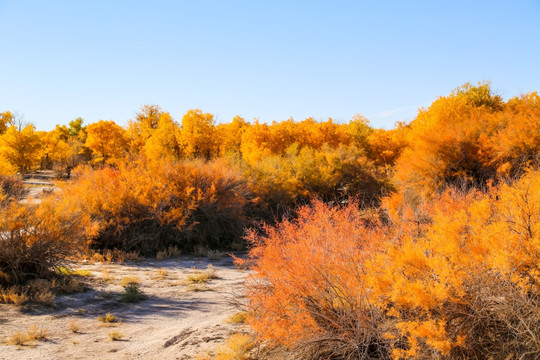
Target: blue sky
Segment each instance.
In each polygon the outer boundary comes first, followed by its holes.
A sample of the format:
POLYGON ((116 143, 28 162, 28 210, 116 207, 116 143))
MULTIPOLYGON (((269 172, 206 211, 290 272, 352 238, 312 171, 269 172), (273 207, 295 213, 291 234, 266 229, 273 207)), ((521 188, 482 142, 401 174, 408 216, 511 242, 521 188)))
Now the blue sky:
POLYGON ((494 91, 506 98, 540 89, 540 0, 490 1, 158 1, 0 1, 0 111, 12 110, 45 131, 80 116, 88 123, 111 119, 123 125, 145 104, 158 104, 179 120, 188 109, 197 108, 214 114, 218 122, 228 122, 236 115, 263 121, 282 120, 292 117, 298 120, 311 116, 319 120, 349 121, 356 112, 364 115, 377 127, 391 127, 394 122, 413 120, 419 106, 428 106, 437 96, 446 95, 463 83, 491 80, 494 91))

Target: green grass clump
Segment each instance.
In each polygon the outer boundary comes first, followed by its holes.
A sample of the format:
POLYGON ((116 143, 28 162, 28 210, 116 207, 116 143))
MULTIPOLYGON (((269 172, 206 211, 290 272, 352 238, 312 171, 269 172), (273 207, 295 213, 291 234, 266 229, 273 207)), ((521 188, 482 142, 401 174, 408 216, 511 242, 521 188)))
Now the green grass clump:
POLYGON ((124 292, 120 295, 120 299, 122 302, 129 303, 136 303, 146 299, 147 297, 140 289, 138 285, 134 283, 130 283, 124 287, 124 292))

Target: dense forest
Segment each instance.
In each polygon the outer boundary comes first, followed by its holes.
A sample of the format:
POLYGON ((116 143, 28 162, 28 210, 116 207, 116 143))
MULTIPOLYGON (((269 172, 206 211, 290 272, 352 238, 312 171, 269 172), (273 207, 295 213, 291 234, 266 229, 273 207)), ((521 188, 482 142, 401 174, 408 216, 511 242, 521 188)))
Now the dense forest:
POLYGON ((236 261, 255 270, 248 283, 247 321, 257 338, 276 348, 286 348, 301 359, 539 359, 540 355, 540 97, 535 91, 506 100, 492 92, 489 83, 463 85, 447 96, 438 97, 429 107, 419 109, 415 119, 388 130, 373 128, 365 117, 357 115, 347 123, 293 119, 267 124, 236 117, 229 123, 216 124, 212 114, 190 109, 179 122, 157 105, 145 105, 126 127, 104 120, 86 125, 81 117, 46 133, 24 124, 8 110, 0 114, 0 286, 18 286, 33 278, 50 276, 56 268, 92 252, 129 253, 151 256, 172 247, 190 253, 204 249, 249 250, 248 257, 236 261), (22 201, 26 193, 20 178, 37 170, 55 170, 59 175, 55 191, 36 202, 22 201))

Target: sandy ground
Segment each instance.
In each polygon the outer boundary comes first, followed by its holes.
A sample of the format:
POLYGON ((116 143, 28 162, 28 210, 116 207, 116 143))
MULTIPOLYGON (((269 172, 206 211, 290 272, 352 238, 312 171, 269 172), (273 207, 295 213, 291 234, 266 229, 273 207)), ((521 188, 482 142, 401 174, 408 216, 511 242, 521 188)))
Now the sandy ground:
POLYGON ((219 260, 213 260, 184 257, 160 261, 150 260, 120 264, 78 264, 74 269, 89 270, 92 275, 87 278, 91 289, 82 293, 58 296, 55 301, 55 309, 36 307, 26 311, 14 305, 0 305, 0 359, 161 359, 192 359, 198 354, 215 349, 217 345, 223 343, 230 334, 242 330, 242 325, 227 324, 227 318, 240 310, 232 303, 242 298, 243 283, 248 271, 235 269, 231 258, 226 256, 219 260), (32 346, 17 347, 13 345, 6 345, 5 340, 16 331, 23 331, 34 325, 47 330, 47 339, 32 346), (199 269, 205 269, 209 263, 213 265, 219 278, 208 282, 209 291, 189 291, 185 278, 199 269), (123 303, 118 299, 124 288, 121 284, 124 277, 134 277, 140 279, 140 288, 149 297, 145 300, 136 304, 123 303), (121 321, 110 328, 96 319, 108 313, 115 315, 121 321), (125 337, 120 341, 111 341, 108 334, 112 331, 118 331, 125 337), (70 322, 78 325, 79 331, 75 333, 70 330, 70 322))
POLYGON ((27 191, 26 198, 20 202, 25 203, 35 203, 39 202, 41 197, 45 194, 57 190, 54 186, 53 182, 54 178, 52 172, 43 172, 39 178, 30 177, 23 180, 23 183, 27 191))

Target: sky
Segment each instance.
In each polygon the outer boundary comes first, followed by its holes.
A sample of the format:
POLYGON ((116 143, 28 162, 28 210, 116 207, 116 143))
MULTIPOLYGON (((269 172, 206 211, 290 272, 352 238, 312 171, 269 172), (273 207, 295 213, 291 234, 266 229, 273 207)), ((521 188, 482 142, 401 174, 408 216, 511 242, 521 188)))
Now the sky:
POLYGON ((263 122, 312 117, 324 121, 330 117, 338 122, 348 122, 356 113, 367 117, 375 127, 391 128, 396 121, 411 121, 420 107, 426 107, 439 96, 444 96, 463 83, 490 80, 494 91, 505 99, 540 89, 540 0, 488 1, 316 1, 226 1, 222 0, 154 1, 66 1, 0 0, 0 111, 11 110, 44 131, 82 116, 87 124, 103 119, 125 125, 146 103, 159 105, 179 121, 188 110, 196 108, 214 114, 217 123, 231 121, 237 114, 250 121, 256 118, 263 122))

